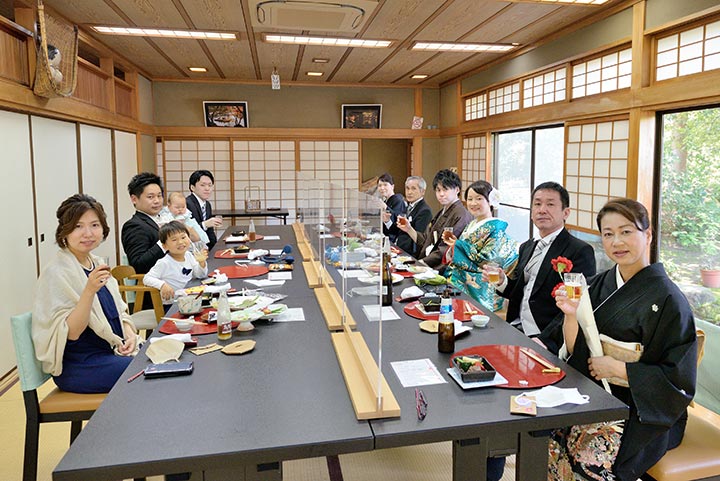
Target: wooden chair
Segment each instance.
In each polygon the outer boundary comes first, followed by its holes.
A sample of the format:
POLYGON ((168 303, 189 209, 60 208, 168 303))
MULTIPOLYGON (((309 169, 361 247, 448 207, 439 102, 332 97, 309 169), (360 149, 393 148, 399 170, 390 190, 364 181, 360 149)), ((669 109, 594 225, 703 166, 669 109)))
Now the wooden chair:
POLYGON ((31 332, 32 316, 30 312, 11 317, 11 326, 17 361, 17 367, 26 413, 26 426, 23 468, 23 481, 35 481, 37 477, 37 468, 39 441, 39 428, 41 423, 56 422, 71 422, 70 443, 72 443, 82 429, 82 421, 89 419, 105 398, 107 394, 79 394, 65 392, 56 387, 42 401, 38 400, 37 389, 52 377, 42 371, 41 364, 36 358, 31 332))
POLYGON ((133 322, 138 330, 146 330, 146 336, 149 336, 152 331, 157 328, 159 320, 164 316, 164 309, 159 289, 143 285, 143 274, 137 274, 132 266, 122 265, 112 268, 111 273, 118 282, 121 294, 126 303, 128 303, 127 292, 135 292, 135 300, 131 315, 133 322), (145 293, 149 293, 152 300, 153 310, 147 309, 143 310, 143 304, 145 293), (126 280, 135 281, 135 285, 126 285, 126 280))
MULTIPOLYGON (((693 402, 688 410, 688 420, 683 440, 679 446, 667 452, 660 461, 648 470, 647 474, 657 481, 686 481, 720 479, 720 415, 698 404, 693 402)), ((697 332, 698 344, 698 366, 701 362, 704 352, 705 333, 699 328, 697 332)))

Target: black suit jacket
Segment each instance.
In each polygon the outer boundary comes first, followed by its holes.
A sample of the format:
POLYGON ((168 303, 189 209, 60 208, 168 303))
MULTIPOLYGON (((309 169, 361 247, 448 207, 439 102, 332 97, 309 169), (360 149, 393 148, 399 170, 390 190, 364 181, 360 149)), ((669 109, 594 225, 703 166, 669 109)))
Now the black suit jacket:
MULTIPOLYGON (((424 199, 420 199, 414 206, 413 209, 408 211, 406 215, 410 222, 411 226, 418 232, 424 232, 432 218, 432 212, 430 206, 426 203, 424 199)), ((395 223, 389 230, 397 235, 396 245, 409 254, 414 255, 416 251, 416 246, 409 235, 398 228, 395 223)))
POLYGON ((136 273, 141 274, 147 273, 155 264, 160 258, 164 257, 165 252, 157 243, 159 239, 158 234, 159 230, 159 226, 146 214, 137 211, 123 226, 121 234, 121 241, 130 265, 135 268, 136 273))
MULTIPOLYGON (((587 279, 596 274, 596 265, 593 247, 573 236, 564 228, 549 247, 539 269, 529 301, 530 310, 539 329, 544 330, 561 311, 556 305, 555 301, 551 294, 553 288, 562 281, 559 275, 552 267, 551 260, 559 256, 565 257, 573 262, 572 272, 583 273, 587 279)), ((530 239, 521 245, 519 249, 519 259, 512 278, 508 278, 508 283, 503 293, 498 293, 509 300, 506 321, 511 322, 519 318, 521 305, 525 287, 524 270, 533 253, 535 244, 534 240, 530 239)))
MULTIPOLYGON (((194 194, 189 194, 186 198, 187 207, 190 211, 194 219, 202 226, 202 221, 213 217, 211 203, 207 200, 205 205, 206 209, 206 217, 203 218, 199 201, 194 194)), ((213 227, 205 229, 209 239, 208 249, 212 249, 217 242, 216 232, 213 227)))

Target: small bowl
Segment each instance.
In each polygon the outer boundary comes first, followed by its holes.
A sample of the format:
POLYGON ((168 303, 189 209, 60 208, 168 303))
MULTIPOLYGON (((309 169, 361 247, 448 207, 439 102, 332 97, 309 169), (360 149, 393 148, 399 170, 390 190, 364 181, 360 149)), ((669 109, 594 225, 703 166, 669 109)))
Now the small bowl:
POLYGON ((173 321, 178 331, 185 332, 190 331, 193 325, 193 323, 192 319, 178 319, 173 321))
POLYGON ((471 316, 471 321, 474 326, 479 328, 483 328, 487 326, 489 322, 489 316, 483 315, 475 315, 471 316))

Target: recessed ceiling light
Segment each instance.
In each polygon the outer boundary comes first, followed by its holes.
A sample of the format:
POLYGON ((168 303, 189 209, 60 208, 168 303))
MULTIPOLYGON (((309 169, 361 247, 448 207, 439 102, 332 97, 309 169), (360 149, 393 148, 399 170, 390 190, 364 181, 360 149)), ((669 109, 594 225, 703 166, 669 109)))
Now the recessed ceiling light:
POLYGON ((309 45, 347 47, 368 48, 385 48, 391 45, 393 41, 384 40, 348 38, 326 37, 308 36, 285 34, 263 34, 262 38, 265 42, 270 43, 309 45))
POLYGON ((428 74, 415 74, 411 76, 411 79, 424 79, 428 77, 428 74))
POLYGON ((99 26, 92 26, 91 28, 99 33, 115 35, 155 37, 196 39, 211 40, 237 40, 236 33, 187 30, 153 29, 147 28, 123 27, 99 26))
POLYGON ((562 4, 585 5, 589 5, 594 6, 601 5, 608 2, 610 0, 507 0, 509 1, 519 3, 547 3, 562 4))
POLYGON ((192 72, 203 72, 201 73, 207 72, 207 68, 203 67, 188 67, 188 70, 192 72))
POLYGON ((305 73, 307 74, 305 75, 315 77, 320 77, 324 75, 324 73, 323 72, 319 72, 309 71, 305 73))
POLYGON ((519 44, 503 44, 481 43, 468 43, 446 42, 417 42, 410 48, 413 50, 436 51, 472 52, 503 52, 511 50, 517 47, 519 44))
POLYGON ((312 61, 314 63, 329 63, 329 59, 327 58, 313 58, 312 61))

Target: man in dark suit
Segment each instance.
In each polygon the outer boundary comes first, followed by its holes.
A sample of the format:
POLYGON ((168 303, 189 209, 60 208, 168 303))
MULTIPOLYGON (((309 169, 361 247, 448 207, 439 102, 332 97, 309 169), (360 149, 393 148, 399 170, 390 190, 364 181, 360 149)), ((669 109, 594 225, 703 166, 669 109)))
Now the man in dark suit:
POLYGON ((164 204, 162 182, 158 176, 149 172, 144 172, 134 176, 128 184, 128 190, 131 199, 136 209, 136 213, 122 226, 121 241, 129 263, 138 274, 145 274, 152 268, 157 261, 166 254, 159 241, 158 231, 160 219, 158 215, 164 204))
POLYGON ((572 272, 583 273, 586 278, 596 274, 596 266, 593 248, 589 244, 574 237, 565 229, 564 223, 570 213, 568 191, 556 182, 545 182, 535 187, 532 197, 531 218, 539 233, 537 238, 530 239, 520 246, 518 263, 510 279, 501 272, 501 280, 496 289, 498 293, 509 300, 507 315, 507 321, 519 328, 528 336, 534 337, 540 334, 560 312, 551 293, 554 287, 563 280, 553 268, 551 261, 559 256, 565 257, 573 263, 572 272))
POLYGON ((192 193, 186 197, 187 208, 189 209, 193 217, 202 227, 206 232, 209 238, 208 249, 212 249, 217 242, 215 228, 222 227, 222 219, 218 217, 213 217, 211 204, 209 200, 213 191, 214 185, 214 178, 212 173, 207 170, 197 170, 191 174, 189 181, 189 187, 192 193))
MULTIPOLYGON (((420 232, 424 232, 432 218, 432 214, 431 209, 424 199, 424 195, 426 190, 426 182, 421 176, 409 176, 405 182, 405 197, 407 202, 405 218, 416 231, 420 232)), ((397 236, 396 245, 400 248, 412 255, 416 252, 417 247, 414 241, 407 233, 400 230, 395 223, 389 230, 397 236)))
POLYGON ((399 229, 407 233, 415 243, 417 247, 414 253, 415 257, 422 260, 430 267, 437 268, 441 266, 443 256, 448 247, 442 239, 443 230, 447 227, 452 228, 454 236, 459 237, 465 227, 472 219, 472 215, 467 211, 458 197, 461 186, 460 177, 454 172, 448 169, 443 169, 436 174, 433 180, 433 186, 438 201, 443 207, 432 219, 424 231, 417 231, 409 223, 398 225, 399 229))

